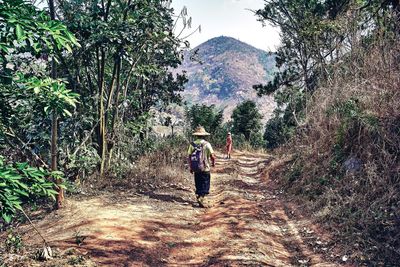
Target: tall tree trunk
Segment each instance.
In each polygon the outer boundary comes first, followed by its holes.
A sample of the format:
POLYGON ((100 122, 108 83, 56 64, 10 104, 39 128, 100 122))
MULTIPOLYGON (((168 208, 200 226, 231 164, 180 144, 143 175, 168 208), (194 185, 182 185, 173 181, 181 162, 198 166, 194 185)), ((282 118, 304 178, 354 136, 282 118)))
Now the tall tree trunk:
MULTIPOLYGON (((99 62, 99 56, 97 52, 98 72, 98 81, 99 85, 98 85, 100 93, 99 98, 99 138, 98 143, 100 151, 101 160, 100 167, 100 175, 103 175, 106 169, 106 160, 108 148, 107 131, 107 119, 108 105, 105 106, 105 97, 106 93, 105 82, 106 53, 105 48, 101 46, 100 51, 100 55, 101 59, 99 62)), ((109 14, 112 0, 108 0, 106 6, 103 0, 101 3, 102 7, 104 16, 103 15, 103 19, 107 24, 109 14)))
MULTIPOLYGON (((58 131, 58 116, 56 111, 54 110, 52 114, 51 140, 51 170, 53 171, 57 171, 57 147, 58 139, 57 141, 58 131)), ((58 192, 56 207, 61 208, 63 200, 64 200, 64 195, 63 188, 58 185, 60 185, 62 181, 61 182, 58 178, 56 181, 58 192)), ((54 0, 49 0, 49 4, 50 16, 51 20, 55 20, 55 9, 54 0)), ((56 63, 54 57, 52 58, 51 69, 51 78, 55 79, 57 76, 56 63)))
POLYGON ((115 107, 113 111, 112 119, 112 123, 111 128, 113 135, 115 132, 115 126, 117 119, 118 121, 119 113, 119 109, 118 109, 120 94, 120 88, 121 88, 120 84, 120 80, 121 72, 120 73, 121 67, 121 60, 118 65, 117 71, 116 90, 115 107))
POLYGON ((118 114, 118 109, 120 90, 121 61, 119 55, 116 60, 116 72, 115 91, 111 91, 109 96, 108 103, 108 108, 111 108, 113 106, 112 113, 110 110, 111 116, 110 138, 112 144, 110 148, 109 154, 108 167, 109 165, 110 167, 113 154, 114 144, 115 146, 115 140, 114 140, 116 135, 115 132, 115 127, 116 121, 118 118, 119 112, 118 114), (113 95, 115 95, 115 101, 113 101, 113 95), (114 105, 111 103, 114 102, 114 105))
POLYGON ((107 150, 107 136, 106 113, 104 104, 105 88, 105 83, 104 79, 105 71, 105 53, 104 48, 101 48, 100 61, 100 67, 98 80, 99 82, 99 89, 100 93, 99 98, 99 138, 98 143, 100 150, 101 161, 100 166, 100 175, 103 175, 105 171, 105 166, 107 150))

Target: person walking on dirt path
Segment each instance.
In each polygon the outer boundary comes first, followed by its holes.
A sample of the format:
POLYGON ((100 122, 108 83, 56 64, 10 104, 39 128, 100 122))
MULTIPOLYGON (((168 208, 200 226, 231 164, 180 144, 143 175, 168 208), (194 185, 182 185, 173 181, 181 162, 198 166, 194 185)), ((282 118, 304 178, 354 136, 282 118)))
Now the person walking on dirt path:
POLYGON ((190 170, 191 173, 194 173, 194 177, 196 190, 195 194, 200 207, 207 207, 210 205, 206 204, 205 197, 209 194, 210 186, 210 182, 211 174, 210 176, 211 167, 215 167, 215 162, 216 158, 212 147, 210 143, 205 140, 205 137, 210 135, 202 126, 198 126, 192 134, 195 139, 189 146, 188 151, 188 155, 190 170))
POLYGON ((227 157, 225 158, 230 159, 231 157, 231 155, 233 143, 232 137, 230 132, 228 132, 226 140, 226 149, 227 157))

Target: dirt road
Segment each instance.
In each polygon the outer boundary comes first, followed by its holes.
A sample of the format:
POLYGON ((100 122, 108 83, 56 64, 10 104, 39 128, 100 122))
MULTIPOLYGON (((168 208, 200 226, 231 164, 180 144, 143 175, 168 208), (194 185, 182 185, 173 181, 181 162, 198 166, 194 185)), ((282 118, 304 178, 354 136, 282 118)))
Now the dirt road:
MULTIPOLYGON (((206 209, 198 208, 195 202, 192 185, 171 185, 170 190, 157 190, 140 194, 130 194, 129 191, 69 201, 68 207, 58 212, 48 215, 37 223, 52 245, 61 248, 75 247, 82 252, 87 254, 98 266, 339 266, 323 260, 317 249, 310 250, 309 239, 304 238, 303 231, 312 235, 313 231, 307 228, 308 223, 306 219, 297 220, 291 219, 292 212, 278 195, 269 188, 262 171, 271 160, 268 156, 236 153, 231 161, 224 159, 220 156, 212 177, 212 192, 210 198, 213 207, 206 209), (77 245, 80 239, 84 239, 81 245, 77 245)), ((317 236, 309 237, 320 245, 319 251, 327 250, 317 236)), ((39 241, 32 231, 26 231, 25 235, 32 235, 28 239, 33 243, 39 241)))

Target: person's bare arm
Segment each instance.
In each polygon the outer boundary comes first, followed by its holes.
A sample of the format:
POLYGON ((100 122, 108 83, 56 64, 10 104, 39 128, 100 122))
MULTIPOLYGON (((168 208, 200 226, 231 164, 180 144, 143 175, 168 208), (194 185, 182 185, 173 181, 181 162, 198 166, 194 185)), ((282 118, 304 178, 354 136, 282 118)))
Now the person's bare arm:
POLYGON ((211 154, 210 158, 211 158, 212 167, 215 167, 216 158, 215 154, 211 154))

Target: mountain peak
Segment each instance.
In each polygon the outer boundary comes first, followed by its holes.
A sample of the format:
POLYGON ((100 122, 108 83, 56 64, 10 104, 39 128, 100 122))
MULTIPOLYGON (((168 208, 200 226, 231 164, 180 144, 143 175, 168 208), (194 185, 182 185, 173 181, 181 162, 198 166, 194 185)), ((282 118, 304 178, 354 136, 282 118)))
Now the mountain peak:
POLYGON ((204 44, 208 44, 213 43, 211 44, 220 43, 238 43, 247 44, 239 40, 232 37, 222 35, 222 36, 215 37, 210 39, 203 43, 204 44))
POLYGON ((188 76, 189 81, 186 85, 183 95, 187 101, 194 104, 197 103, 214 104, 224 110, 226 120, 236 105, 242 101, 250 99, 258 103, 265 113, 265 118, 269 118, 275 105, 271 97, 258 98, 255 91, 251 88, 255 84, 266 83, 271 80, 275 70, 275 55, 256 48, 248 44, 234 38, 225 36, 220 36, 211 39, 201 44, 192 50, 197 52, 200 63, 185 59, 180 69, 186 71, 188 76))
POLYGON ((228 50, 232 50, 241 51, 247 53, 262 53, 262 52, 266 53, 266 52, 260 49, 258 49, 246 43, 232 37, 226 36, 218 36, 220 37, 216 37, 212 38, 205 42, 197 46, 194 50, 199 49, 199 51, 212 49, 213 50, 208 52, 213 51, 217 53, 221 51, 228 50))

